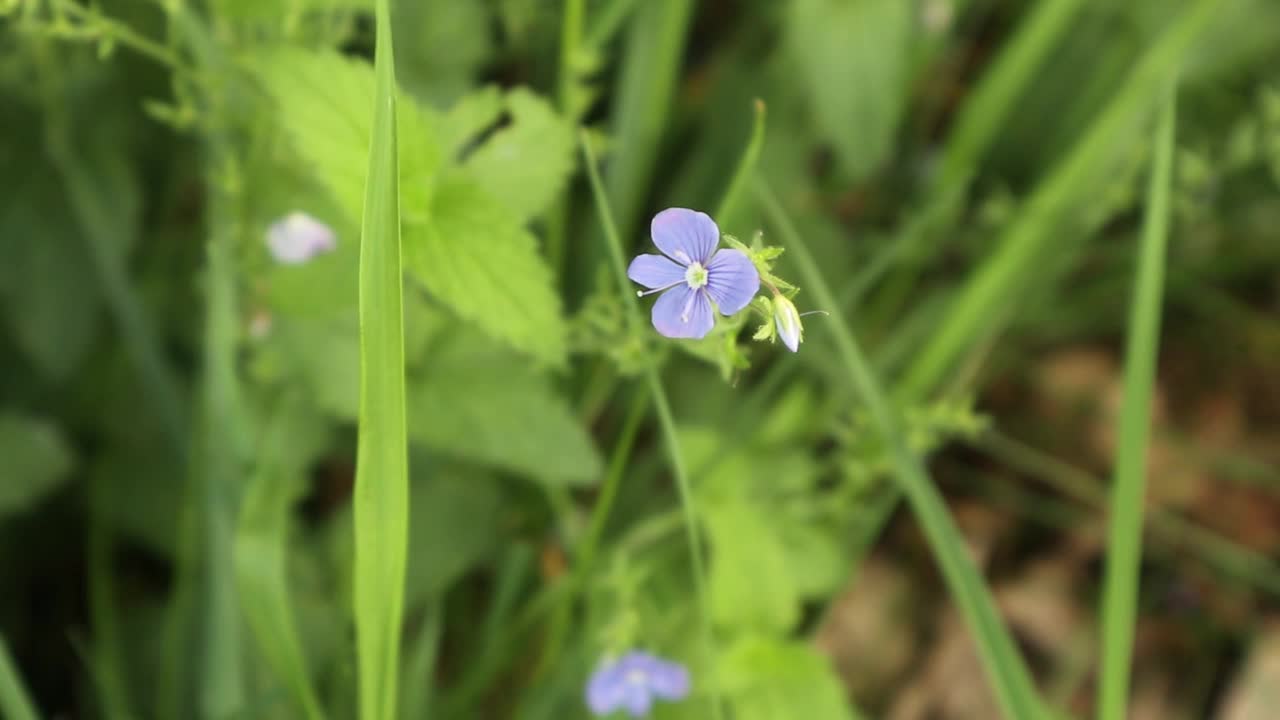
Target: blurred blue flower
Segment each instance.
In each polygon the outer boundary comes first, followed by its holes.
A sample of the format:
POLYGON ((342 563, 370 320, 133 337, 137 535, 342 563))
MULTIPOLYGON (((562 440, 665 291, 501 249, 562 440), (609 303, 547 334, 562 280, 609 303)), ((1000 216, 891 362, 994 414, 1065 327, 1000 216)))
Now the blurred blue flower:
POLYGON ((285 264, 293 265, 305 263, 317 255, 332 251, 336 246, 336 235, 328 226, 303 212, 295 211, 272 224, 268 230, 266 241, 269 250, 276 261, 285 264))
POLYGON ((632 651, 614 660, 604 663, 590 678, 586 694, 587 704, 594 715, 602 717, 624 708, 633 718, 646 717, 650 711, 655 698, 674 701, 685 698, 691 688, 687 669, 678 663, 667 661, 646 652, 632 651))
POLYGON ((651 321, 659 333, 670 338, 703 338, 714 326, 712 300, 723 316, 733 315, 747 306, 758 291, 760 283, 759 273, 747 255, 736 249, 717 249, 720 233, 714 221, 704 213, 682 208, 671 208, 656 214, 651 223, 651 235, 654 243, 664 255, 642 254, 633 260, 628 270, 628 278, 650 289, 640 295, 663 292, 653 307, 651 321))

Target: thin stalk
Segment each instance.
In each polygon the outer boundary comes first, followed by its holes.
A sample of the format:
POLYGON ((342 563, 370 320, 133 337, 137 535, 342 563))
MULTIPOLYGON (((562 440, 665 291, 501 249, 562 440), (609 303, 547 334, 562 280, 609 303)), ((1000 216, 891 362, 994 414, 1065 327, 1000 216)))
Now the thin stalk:
POLYGON ((1098 697, 1098 716, 1103 720, 1122 720, 1126 715, 1133 637, 1136 621, 1142 547, 1143 507, 1151 417, 1151 406, 1158 351, 1165 257, 1168 233, 1173 150, 1175 141, 1175 94, 1170 92, 1159 121, 1134 291, 1131 304, 1117 454, 1110 503, 1110 517, 1102 618, 1101 688, 1098 697))
MULTIPOLYGON (((646 380, 664 437, 671 467, 680 496, 688 539, 695 591, 702 628, 703 649, 708 668, 713 668, 716 660, 715 643, 705 585, 706 574, 697 522, 697 514, 673 415, 655 365, 648 365, 645 372, 646 380)), ((633 328, 642 324, 626 273, 626 264, 623 247, 585 131, 580 138, 588 174, 597 208, 604 230, 618 284, 633 328)), ((725 717, 722 697, 714 668, 708 679, 713 719, 721 720, 725 717)))
POLYGON ((591 572, 603 533, 619 490, 638 431, 648 408, 648 394, 643 388, 638 388, 617 438, 604 481, 594 507, 587 535, 577 550, 570 575, 566 580, 568 589, 553 619, 546 644, 534 678, 539 677, 554 668, 562 652, 567 637, 574 606, 591 572))
POLYGON ((757 98, 753 104, 753 128, 750 138, 728 187, 725 191, 714 217, 721 227, 728 226, 732 227, 731 220, 739 206, 741 197, 754 175, 756 165, 764 142, 766 121, 766 107, 764 101, 757 98))
POLYGON ((949 515, 944 502, 918 458, 907 447, 891 406, 851 333, 842 311, 803 241, 767 185, 761 180, 756 183, 757 198, 782 238, 805 283, 820 307, 830 308, 832 332, 836 346, 854 387, 869 410, 877 431, 890 450, 896 477, 924 532, 949 588, 972 631, 983 664, 1005 717, 1018 719, 1043 717, 1044 712, 1030 673, 996 610, 994 602, 971 558, 966 554, 964 540, 949 515))
MULTIPOLYGON (((578 118, 573 103, 573 90, 577 79, 578 67, 577 58, 582 40, 585 10, 585 0, 564 0, 562 19, 556 94, 557 104, 564 117, 576 123, 578 118)), ((550 265, 556 273, 563 273, 565 235, 569 210, 568 195, 554 205, 548 217, 547 238, 547 252, 550 265)))

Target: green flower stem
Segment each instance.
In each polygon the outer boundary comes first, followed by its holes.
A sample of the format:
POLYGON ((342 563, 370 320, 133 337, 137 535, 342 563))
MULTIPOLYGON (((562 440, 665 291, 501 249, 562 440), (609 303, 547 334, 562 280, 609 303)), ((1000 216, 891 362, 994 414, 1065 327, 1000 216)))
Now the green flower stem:
POLYGON ((906 446, 892 408, 851 333, 842 311, 803 241, 773 194, 763 181, 757 181, 756 194, 767 216, 780 234, 808 288, 819 306, 831 309, 832 331, 837 349, 855 388, 870 412, 880 436, 889 447, 899 484, 922 527, 949 588, 974 634, 979 654, 1005 716, 1018 719, 1043 717, 1044 712, 1031 677, 1007 629, 1003 624, 981 576, 966 553, 964 540, 950 518, 944 502, 918 458, 906 446))
POLYGON ((1098 698, 1098 717, 1104 720, 1122 720, 1126 715, 1134 630, 1136 622, 1143 525, 1143 507, 1151 417, 1151 406, 1158 351, 1165 257, 1168 232, 1175 129, 1175 94, 1170 92, 1159 121, 1134 291, 1131 304, 1117 455, 1111 492, 1108 549, 1104 587, 1101 686, 1098 698))
MULTIPOLYGON (((701 618, 705 659, 709 667, 713 666, 716 658, 714 632, 712 627, 705 583, 706 574, 697 522, 697 514, 672 412, 655 366, 646 366, 645 376, 667 447, 671 468, 680 495, 688 537, 695 590, 701 618)), ((643 325, 626 274, 626 262, 622 243, 599 174, 594 155, 584 131, 580 140, 594 197, 608 244, 618 284, 634 328, 643 325)), ((723 699, 713 669, 708 678, 712 716, 716 720, 724 719, 723 699)))

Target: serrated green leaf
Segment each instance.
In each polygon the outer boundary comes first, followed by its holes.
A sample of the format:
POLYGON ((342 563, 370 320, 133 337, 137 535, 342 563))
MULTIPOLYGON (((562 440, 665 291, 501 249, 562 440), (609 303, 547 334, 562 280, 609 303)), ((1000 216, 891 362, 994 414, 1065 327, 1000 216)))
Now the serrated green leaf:
POLYGON ((55 427, 38 420, 7 412, 0 415, 0 457, 3 461, 0 471, 0 519, 7 515, 29 509, 60 486, 65 481, 72 464, 71 450, 55 427))
POLYGON ((429 220, 405 221, 403 249, 410 274, 424 285, 431 294, 480 329, 549 365, 562 365, 566 352, 566 327, 560 312, 560 301, 554 290, 552 273, 537 251, 535 238, 489 196, 487 192, 470 182, 457 179, 442 181, 436 192, 429 220))
MULTIPOLYGON (((352 224, 362 217, 374 99, 374 73, 370 64, 334 53, 292 49, 278 51, 255 58, 251 63, 276 105, 280 124, 309 171, 328 189, 342 211, 352 224)), ((441 164, 432 115, 407 100, 397 104, 399 132, 399 178, 404 190, 403 214, 407 217, 424 213, 429 203, 432 179, 441 164)))
POLYGON ((443 116, 440 121, 440 144, 449 159, 457 160, 468 144, 476 140, 482 131, 496 123, 503 110, 503 94, 497 86, 487 86, 458 100, 443 116))
POLYGON ((721 664, 725 687, 731 698, 736 717, 740 720, 791 720, 798 717, 807 720, 852 720, 855 716, 844 696, 844 691, 828 660, 808 644, 757 636, 749 636, 741 639, 727 650, 721 664))
POLYGON ((574 154, 574 140, 571 128, 558 116, 549 103, 525 89, 518 88, 507 93, 505 105, 510 115, 510 124, 494 133, 491 139, 466 159, 461 171, 487 190, 496 199, 522 221, 534 217, 546 209, 561 191, 572 169, 574 154))
POLYGON ((712 542, 713 558, 709 582, 712 616, 717 624, 731 628, 784 632, 792 627, 799 617, 799 596, 790 571, 786 551, 778 542, 772 519, 756 507, 740 501, 731 501, 705 508, 704 515, 712 542))
POLYGON ((553 392, 547 378, 530 369, 527 362, 475 334, 463 331, 426 355, 422 376, 410 383, 410 430, 412 439, 440 453, 524 474, 550 484, 583 484, 595 481, 601 473, 601 460, 584 428, 578 422, 564 400, 553 392))

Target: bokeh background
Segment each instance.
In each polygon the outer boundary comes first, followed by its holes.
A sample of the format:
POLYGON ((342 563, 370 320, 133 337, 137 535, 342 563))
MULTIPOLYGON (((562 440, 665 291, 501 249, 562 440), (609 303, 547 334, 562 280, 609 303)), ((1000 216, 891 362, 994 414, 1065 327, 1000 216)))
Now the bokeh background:
MULTIPOLYGON (((892 403, 905 443, 924 459, 1054 717, 1091 717, 1097 694, 1109 485, 1117 457, 1126 338, 1160 107, 1177 109, 1158 358, 1147 457, 1146 517, 1129 717, 1261 720, 1280 710, 1280 101, 1280 3, 1263 0, 400 0, 393 6, 400 117, 411 499, 399 715, 408 718, 584 718, 584 683, 603 657, 638 646, 689 666, 694 695, 656 708, 656 718, 704 718, 713 675, 734 719, 995 718, 1002 712, 917 517, 900 501, 887 444, 837 351, 835 316, 807 316, 801 352, 750 340, 759 318, 725 322, 707 341, 672 342, 627 321, 577 144, 585 126, 625 245, 645 252, 649 217, 669 205, 714 212, 723 232, 775 246, 788 225, 809 249, 892 403), (656 364, 669 395, 706 553, 707 619, 699 608, 672 466, 640 370, 656 364), (715 626, 715 652, 698 644, 704 618, 715 626)), ((357 269, 372 82, 373 4, 366 0, 0 0, 0 648, 0 714, 16 718, 355 718, 352 506, 359 384, 357 269), (278 262, 264 241, 273 222, 304 212, 333 229, 337 248, 298 265, 278 262)), ((787 253, 774 271, 797 286, 800 310, 824 310, 787 253)))

